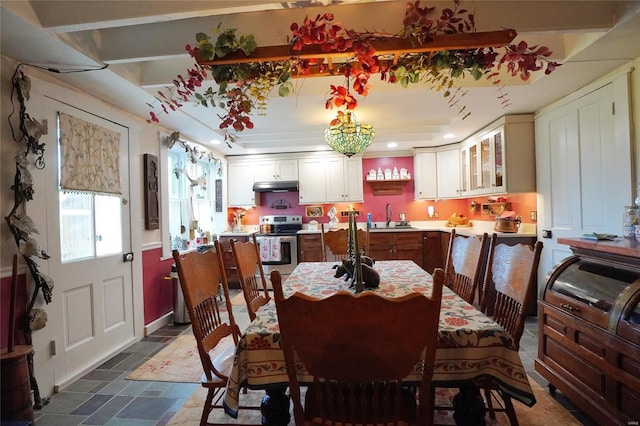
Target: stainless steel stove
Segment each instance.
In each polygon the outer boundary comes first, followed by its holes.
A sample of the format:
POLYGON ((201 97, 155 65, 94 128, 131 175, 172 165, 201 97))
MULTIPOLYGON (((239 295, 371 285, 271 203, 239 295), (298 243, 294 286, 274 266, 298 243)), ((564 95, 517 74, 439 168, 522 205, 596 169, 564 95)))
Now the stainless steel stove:
POLYGON ((291 274, 297 265, 297 232, 302 229, 302 215, 268 215, 259 217, 260 232, 256 235, 260 253, 263 269, 268 278, 270 274, 273 270, 278 270, 284 279, 291 274))
POLYGON ((260 228, 260 233, 257 235, 295 235, 298 231, 302 229, 302 215, 267 215, 265 216, 260 216, 259 220, 260 228))

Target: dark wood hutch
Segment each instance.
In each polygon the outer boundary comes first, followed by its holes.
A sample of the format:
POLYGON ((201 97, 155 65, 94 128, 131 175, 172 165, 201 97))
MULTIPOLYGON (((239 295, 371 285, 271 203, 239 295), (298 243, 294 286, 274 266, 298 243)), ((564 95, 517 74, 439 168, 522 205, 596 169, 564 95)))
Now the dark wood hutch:
POLYGON ((640 244, 631 239, 618 239, 614 241, 591 241, 584 239, 560 239, 558 243, 570 245, 573 255, 563 260, 549 272, 543 297, 539 304, 539 337, 538 356, 535 361, 535 370, 548 380, 551 393, 558 389, 601 425, 637 424, 640 419, 640 244))

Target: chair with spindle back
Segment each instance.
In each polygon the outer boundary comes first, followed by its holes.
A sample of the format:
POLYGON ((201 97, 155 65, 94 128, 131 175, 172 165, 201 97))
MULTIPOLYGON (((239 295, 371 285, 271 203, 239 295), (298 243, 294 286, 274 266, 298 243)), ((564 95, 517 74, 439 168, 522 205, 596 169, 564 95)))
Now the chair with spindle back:
MULTIPOLYGON (((201 425, 211 424, 208 420, 209 415, 214 408, 223 408, 221 401, 233 365, 235 350, 239 340, 240 332, 233 315, 219 241, 214 241, 215 249, 203 253, 195 252, 180 253, 177 249, 172 252, 192 327, 204 373, 200 384, 208 390, 200 422, 201 425), (225 309, 219 306, 216 298, 219 292, 221 286, 225 301, 225 309)), ((248 406, 244 408, 260 409, 258 406, 248 406)))
POLYGON ((483 273, 482 266, 486 250, 488 246, 488 234, 485 233, 481 236, 476 237, 472 236, 467 237, 457 234, 454 228, 452 229, 445 269, 445 283, 457 294, 468 303, 472 304, 474 300, 476 291, 483 278, 483 273))
MULTIPOLYGON (((493 319, 503 327, 509 334, 516 349, 518 349, 523 330, 532 293, 537 284, 537 271, 543 246, 541 241, 536 242, 533 247, 523 244, 518 244, 511 246, 504 244, 498 244, 495 236, 489 249, 481 308, 482 312, 487 312, 488 304, 493 302, 493 319)), ((506 412, 512 426, 519 425, 510 397, 500 389, 495 380, 488 378, 476 380, 477 385, 484 391, 488 410, 491 416, 495 418, 495 412, 502 411, 506 412), (494 408, 493 403, 494 399, 500 406, 494 408)))
MULTIPOLYGON (((324 261, 339 261, 348 258, 348 237, 349 231, 345 228, 334 230, 325 230, 325 225, 321 223, 322 251, 324 261)), ((357 229, 358 245, 361 251, 368 252, 368 245, 367 232, 362 229, 357 229)))
POLYGON ((270 298, 267 286, 259 251, 256 235, 254 233, 252 241, 242 242, 231 240, 231 246, 239 278, 251 322, 255 319, 257 309, 269 302, 270 298))
POLYGON ((289 387, 297 426, 324 425, 429 425, 433 423, 434 403, 432 380, 435 358, 444 271, 437 268, 433 275, 433 289, 430 297, 415 293, 392 299, 370 292, 356 294, 342 290, 321 300, 297 292, 286 298, 283 293, 280 274, 276 271, 271 274, 281 339, 289 380, 289 387), (299 382, 299 362, 312 377, 302 403, 300 386, 307 385, 299 382), (404 381, 419 364, 421 376, 419 383, 404 381))

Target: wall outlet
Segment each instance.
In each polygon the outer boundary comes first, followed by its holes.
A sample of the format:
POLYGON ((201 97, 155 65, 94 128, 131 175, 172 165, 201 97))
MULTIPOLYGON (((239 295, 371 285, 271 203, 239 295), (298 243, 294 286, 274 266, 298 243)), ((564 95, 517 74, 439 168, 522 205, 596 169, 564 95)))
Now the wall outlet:
POLYGON ((530 214, 531 220, 533 221, 537 221, 537 211, 531 211, 530 214))

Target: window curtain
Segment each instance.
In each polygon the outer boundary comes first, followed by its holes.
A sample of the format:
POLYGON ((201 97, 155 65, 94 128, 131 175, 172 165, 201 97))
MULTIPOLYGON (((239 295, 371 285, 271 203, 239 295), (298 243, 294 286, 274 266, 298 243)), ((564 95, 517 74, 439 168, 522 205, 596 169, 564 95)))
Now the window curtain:
POLYGON ((120 134, 92 123, 85 121, 64 113, 59 113, 61 163, 60 168, 60 188, 65 192, 88 193, 117 196, 121 196, 121 187, 119 166, 120 154, 120 134))

